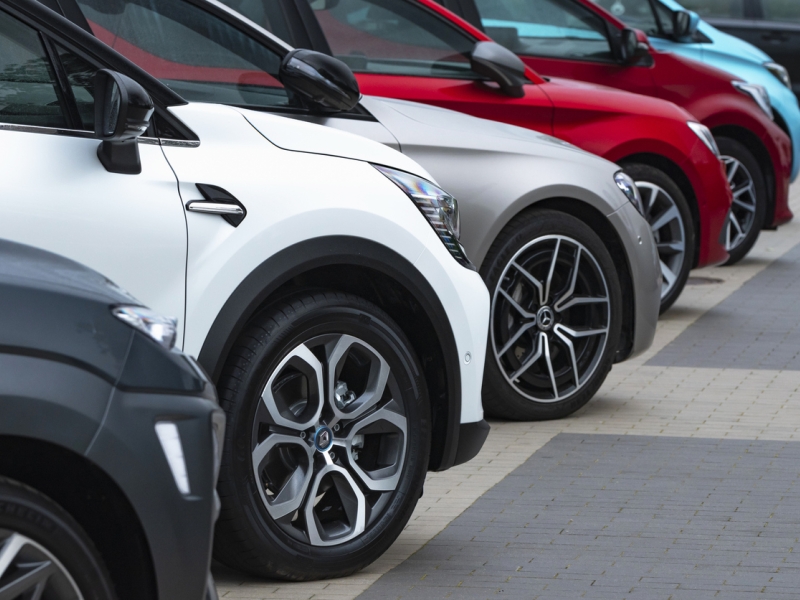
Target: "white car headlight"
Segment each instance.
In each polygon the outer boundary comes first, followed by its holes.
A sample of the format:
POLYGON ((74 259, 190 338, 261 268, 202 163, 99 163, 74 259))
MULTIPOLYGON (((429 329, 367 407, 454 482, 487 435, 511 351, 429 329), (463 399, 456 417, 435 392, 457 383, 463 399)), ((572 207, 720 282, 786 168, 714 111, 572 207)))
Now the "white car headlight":
POLYGON ((763 86, 756 84, 752 84, 739 81, 733 81, 732 83, 735 88, 741 92, 751 97, 756 103, 765 113, 772 120, 774 117, 768 92, 763 86))
POLYGON ((788 88, 792 89, 791 79, 788 70, 784 66, 777 63, 771 62, 767 62, 762 65, 788 88))
POLYGON ((112 309, 112 314, 120 320, 143 333, 166 349, 171 350, 175 344, 177 333, 177 319, 170 317, 165 317, 149 309, 139 306, 118 306, 112 309))
POLYGON ((476 269, 469 259, 459 241, 460 233, 460 217, 458 204, 455 198, 431 182, 415 175, 380 165, 372 165, 394 183, 412 199, 449 251, 459 263, 471 269, 476 269))
POLYGON ((715 139, 710 129, 701 123, 693 122, 686 122, 689 127, 701 140, 717 158, 721 158, 721 154, 715 139))
POLYGON ((614 175, 614 179, 618 187, 638 211, 638 212, 644 216, 644 209, 642 199, 639 191, 633 179, 621 170, 614 175))

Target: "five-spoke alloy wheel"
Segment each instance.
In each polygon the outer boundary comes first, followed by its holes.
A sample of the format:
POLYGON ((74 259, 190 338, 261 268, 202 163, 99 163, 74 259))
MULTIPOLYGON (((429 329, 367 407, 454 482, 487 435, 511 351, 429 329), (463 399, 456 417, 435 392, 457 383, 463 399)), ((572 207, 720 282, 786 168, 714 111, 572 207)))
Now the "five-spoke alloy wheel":
POLYGON ((257 316, 234 347, 219 386, 223 407, 228 413, 228 434, 219 483, 223 509, 217 529, 216 556, 225 563, 264 576, 300 579, 339 576, 359 570, 382 554, 402 530, 421 493, 429 452, 429 407, 418 362, 401 329, 382 310, 360 298, 335 292, 314 292, 257 316))
POLYGON ((484 408, 488 414, 514 419, 546 419, 564 416, 583 406, 594 394, 607 375, 619 336, 621 295, 618 279, 609 254, 597 236, 583 223, 565 214, 541 211, 514 221, 500 236, 487 257, 485 274, 492 296, 489 348, 484 389, 484 408))
POLYGON ((661 312, 665 311, 677 300, 686 284, 694 258, 695 240, 694 225, 689 206, 679 187, 663 172, 649 165, 631 164, 625 166, 625 171, 634 179, 642 197, 644 216, 650 225, 658 250, 662 275, 661 312))
POLYGON ((765 221, 768 199, 762 170, 758 162, 744 145, 732 139, 719 137, 717 141, 721 152, 727 178, 733 194, 733 201, 726 228, 726 247, 730 256, 726 264, 730 265, 738 262, 747 255, 757 240, 765 221))

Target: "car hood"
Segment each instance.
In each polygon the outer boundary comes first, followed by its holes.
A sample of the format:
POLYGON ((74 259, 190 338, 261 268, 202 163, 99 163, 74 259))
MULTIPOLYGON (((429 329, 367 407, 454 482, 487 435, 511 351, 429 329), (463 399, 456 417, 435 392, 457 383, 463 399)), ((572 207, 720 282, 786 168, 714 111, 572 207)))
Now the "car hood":
POLYGON ((9 285, 33 289, 53 291, 68 295, 84 297, 96 301, 112 304, 120 303, 142 305, 134 297, 99 273, 80 264, 56 254, 33 247, 5 240, 0 240, 0 285, 9 285))
POLYGON ((363 137, 332 128, 266 113, 243 109, 235 109, 240 111, 250 124, 274 145, 284 150, 332 156, 362 161, 386 166, 411 173, 432 181, 432 176, 415 161, 399 152, 379 143, 363 137))
POLYGON ((587 159, 607 162, 602 159, 560 139, 531 130, 499 122, 483 119, 446 109, 414 102, 370 96, 363 96, 361 103, 369 111, 396 137, 401 147, 417 143, 423 138, 427 138, 443 149, 449 148, 470 149, 485 152, 496 152, 552 156, 557 154, 583 161, 587 159))

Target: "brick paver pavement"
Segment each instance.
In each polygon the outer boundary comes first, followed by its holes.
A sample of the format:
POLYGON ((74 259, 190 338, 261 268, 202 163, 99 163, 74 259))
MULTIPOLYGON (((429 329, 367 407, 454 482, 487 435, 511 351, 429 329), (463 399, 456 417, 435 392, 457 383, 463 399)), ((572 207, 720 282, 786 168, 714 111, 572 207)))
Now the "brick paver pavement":
MULTIPOLYGON (((504 478, 560 433, 662 436, 693 438, 788 441, 800 439, 800 371, 756 368, 751 365, 738 369, 682 363, 678 366, 656 364, 671 353, 670 343, 682 343, 679 336, 696 325, 704 328, 703 315, 712 315, 716 308, 780 258, 788 255, 800 241, 800 223, 793 222, 774 232, 763 232, 753 252, 735 267, 705 269, 694 273, 695 285, 689 285, 674 307, 661 318, 654 346, 642 356, 615 366, 597 397, 570 418, 544 423, 495 423, 486 445, 475 460, 447 472, 428 475, 424 495, 404 532, 388 552, 361 573, 344 579, 294 584, 258 580, 221 568, 214 569, 222 598, 279 599, 354 598, 374 584, 384 574, 408 559, 504 478)), ((800 186, 793 187, 793 212, 800 214, 800 186)), ((800 268, 787 263, 786 277, 800 280, 800 268)), ((737 322, 719 326, 734 328, 742 324, 737 322)), ((746 338, 737 338, 737 343, 749 344, 746 338)))

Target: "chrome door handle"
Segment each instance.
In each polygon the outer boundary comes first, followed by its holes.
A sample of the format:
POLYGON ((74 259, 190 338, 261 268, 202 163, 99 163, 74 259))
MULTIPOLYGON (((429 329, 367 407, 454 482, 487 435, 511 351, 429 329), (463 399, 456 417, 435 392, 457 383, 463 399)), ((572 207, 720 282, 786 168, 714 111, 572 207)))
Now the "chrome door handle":
POLYGON ((186 203, 186 209, 190 211, 208 214, 213 214, 221 216, 227 222, 234 227, 238 227, 247 215, 244 205, 228 192, 220 187, 207 184, 198 183, 196 186, 205 199, 203 200, 192 200, 186 203))

